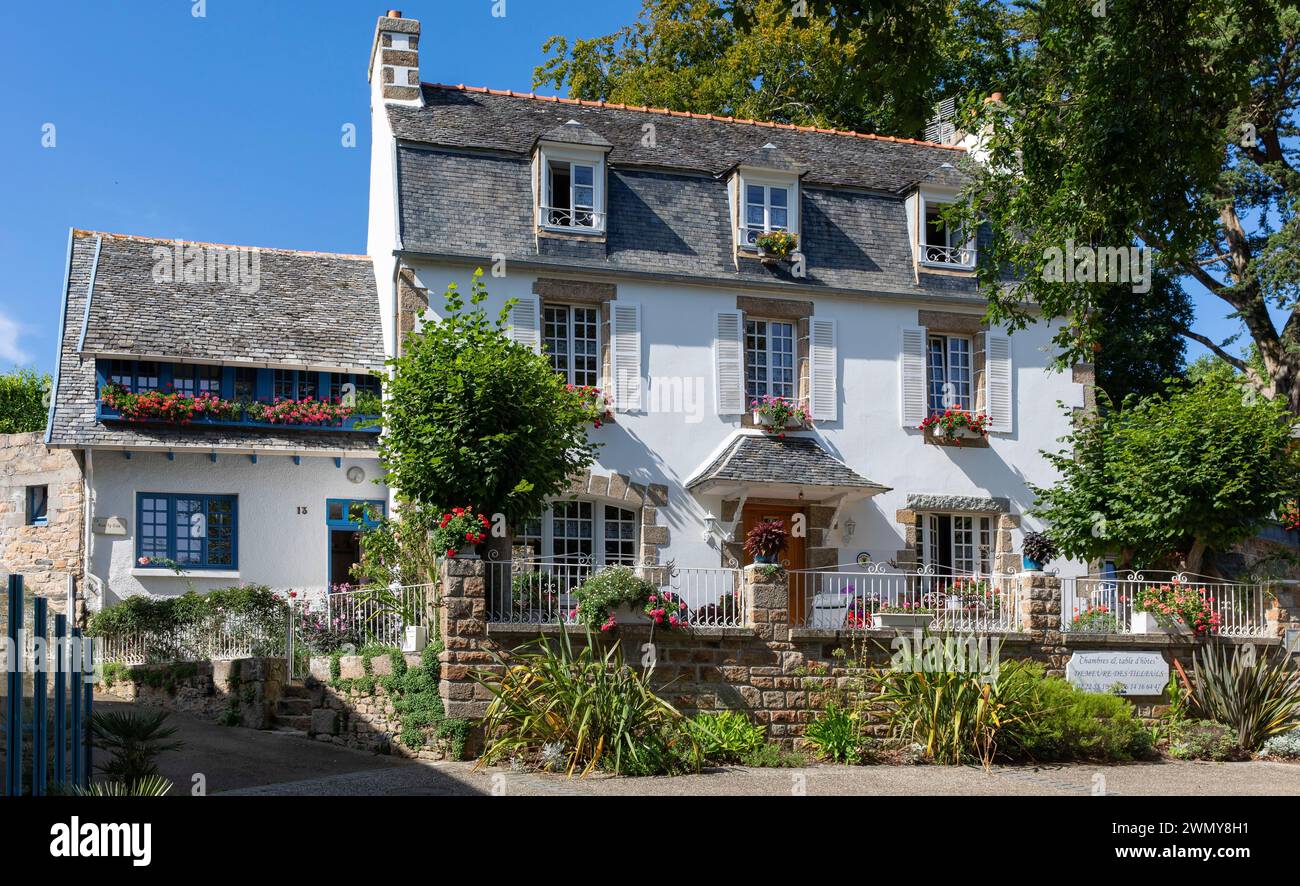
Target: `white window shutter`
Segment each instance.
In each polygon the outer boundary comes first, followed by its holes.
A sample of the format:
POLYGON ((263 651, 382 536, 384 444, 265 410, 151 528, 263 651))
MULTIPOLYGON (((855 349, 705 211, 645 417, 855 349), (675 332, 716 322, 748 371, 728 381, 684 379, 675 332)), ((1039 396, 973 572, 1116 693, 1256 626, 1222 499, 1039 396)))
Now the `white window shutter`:
POLYGON ((834 320, 809 318, 809 389, 813 421, 838 421, 838 403, 836 325, 834 320))
POLYGON ((743 313, 739 311, 723 311, 716 314, 714 351, 715 355, 715 387, 717 412, 721 415, 739 415, 745 411, 744 369, 744 330, 743 313))
POLYGON ((642 406, 641 314, 641 304, 611 301, 611 392, 615 409, 620 412, 638 412, 642 406))
POLYGON ((985 410, 990 419, 989 426, 990 431, 1009 434, 1013 429, 1013 379, 1010 340, 1008 336, 989 333, 985 337, 985 410))
POLYGON ((510 310, 508 334, 512 340, 531 349, 536 353, 541 353, 541 334, 539 312, 539 299, 531 296, 516 297, 516 303, 510 310))
POLYGON ((901 331, 901 345, 899 357, 900 391, 900 420, 903 428, 916 429, 926 417, 927 411, 926 382, 926 328, 918 326, 904 326, 901 331))

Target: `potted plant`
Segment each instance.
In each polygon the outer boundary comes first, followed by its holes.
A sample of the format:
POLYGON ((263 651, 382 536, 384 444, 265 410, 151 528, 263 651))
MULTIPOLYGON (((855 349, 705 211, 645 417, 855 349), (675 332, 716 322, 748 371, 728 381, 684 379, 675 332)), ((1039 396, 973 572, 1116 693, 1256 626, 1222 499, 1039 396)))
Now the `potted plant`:
POLYGON ((1214 599, 1202 595, 1199 590, 1175 579, 1168 583, 1154 584, 1141 588, 1134 597, 1131 631, 1140 634, 1186 632, 1201 636, 1217 633, 1222 617, 1214 608, 1214 599))
POLYGON ((775 564, 780 553, 785 549, 788 539, 788 533, 782 520, 764 520, 756 524, 746 535, 745 550, 753 559, 755 564, 775 564))
POLYGON ((785 261, 793 254, 798 244, 798 236, 788 231, 770 231, 759 234, 754 242, 760 258, 776 261, 785 261))
POLYGON ((983 413, 974 414, 960 408, 950 408, 940 412, 935 412, 922 421, 918 427, 936 442, 950 443, 961 445, 961 440, 973 440, 987 437, 990 419, 983 413))
POLYGON ((434 550, 445 552, 447 558, 478 559, 473 547, 486 541, 490 524, 486 516, 476 512, 471 506, 453 508, 451 512, 444 514, 433 534, 434 550))
POLYGON ((1030 531, 1025 533, 1022 548, 1022 564, 1025 571, 1034 572, 1040 572, 1058 553, 1057 545, 1043 532, 1030 531))
POLYGON ((577 608, 570 614, 576 622, 607 632, 615 629, 619 624, 650 624, 667 629, 688 627, 690 620, 688 607, 678 596, 640 577, 630 567, 616 566, 596 573, 576 589, 577 608))
POLYGON ((785 429, 802 428, 811 424, 811 416, 806 405, 792 400, 767 395, 750 403, 755 424, 761 427, 777 431, 785 429))
POLYGON ((601 428, 603 423, 611 419, 613 415, 607 396, 599 388, 591 386, 575 386, 569 383, 565 388, 579 397, 583 408, 594 428, 601 428))
POLYGON ((935 617, 935 612, 924 601, 918 602, 902 601, 896 604, 882 606, 873 613, 873 626, 879 628, 891 628, 908 630, 923 629, 929 626, 935 617))

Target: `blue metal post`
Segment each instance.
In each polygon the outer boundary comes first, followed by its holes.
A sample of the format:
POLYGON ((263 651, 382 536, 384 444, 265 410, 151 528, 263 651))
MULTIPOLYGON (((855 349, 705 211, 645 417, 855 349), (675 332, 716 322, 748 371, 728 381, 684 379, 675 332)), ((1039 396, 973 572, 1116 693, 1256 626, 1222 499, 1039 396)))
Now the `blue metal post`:
POLYGON ((34 613, 33 626, 36 648, 41 654, 37 657, 33 681, 34 685, 32 739, 33 764, 32 769, 32 796, 44 796, 47 784, 48 743, 47 726, 47 672, 50 656, 47 634, 47 599, 41 595, 34 599, 34 613))
POLYGON ((14 666, 8 669, 8 684, 6 730, 6 796, 20 796, 22 791, 22 735, 23 685, 21 668, 23 648, 20 642, 22 630, 23 612, 23 580, 20 575, 10 574, 8 584, 8 631, 9 653, 13 658, 14 666))
MULTIPOLYGON (((84 755, 84 762, 82 770, 82 787, 89 788, 93 766, 92 758, 93 740, 92 730, 89 725, 92 713, 94 680, 84 680, 84 710, 83 715, 85 719, 83 751, 84 755)), ((90 669, 88 673, 94 674, 94 638, 87 638, 85 647, 86 657, 86 664, 90 669)))
POLYGON ((71 639, 71 669, 69 674, 71 703, 70 723, 71 740, 70 744, 71 762, 71 784, 81 785, 83 780, 82 766, 84 762, 84 755, 81 751, 83 739, 83 717, 82 710, 83 694, 81 690, 82 666, 80 643, 80 630, 74 626, 70 631, 71 639))
POLYGON ((67 675, 66 671, 67 637, 67 617, 59 612, 54 619, 55 662, 54 691, 54 746, 53 777, 56 782, 65 783, 67 778, 66 757, 67 727, 67 675))

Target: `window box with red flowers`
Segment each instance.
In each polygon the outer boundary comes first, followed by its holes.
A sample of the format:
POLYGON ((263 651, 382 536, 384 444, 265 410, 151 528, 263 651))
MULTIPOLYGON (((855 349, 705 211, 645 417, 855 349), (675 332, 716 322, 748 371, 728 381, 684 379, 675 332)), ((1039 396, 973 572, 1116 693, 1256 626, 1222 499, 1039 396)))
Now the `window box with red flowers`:
POLYGON ((196 421, 205 422, 238 420, 240 412, 239 404, 225 400, 206 392, 193 396, 162 390, 131 393, 119 384, 109 383, 103 386, 101 393, 101 403, 122 419, 133 422, 158 422, 188 424, 196 421))
POLYGON ((306 398, 299 400, 277 398, 270 403, 227 400, 207 392, 194 395, 182 394, 169 388, 150 391, 131 392, 119 384, 108 382, 101 387, 97 413, 98 420, 151 424, 207 425, 233 427, 322 429, 380 433, 374 417, 335 399, 306 398))
POLYGON ((435 550, 442 552, 450 559, 478 559, 474 548, 487 540, 490 527, 490 522, 484 514, 478 512, 471 506, 453 508, 450 512, 444 513, 433 535, 433 539, 435 550))
POLYGON ((341 427, 353 414, 353 409, 338 400, 308 398, 298 400, 277 398, 270 403, 253 402, 245 406, 245 416, 251 422, 281 426, 297 426, 304 425, 328 427, 341 427))
POLYGON ((799 429, 807 427, 813 423, 807 405, 793 400, 766 395, 751 402, 751 408, 754 422, 759 427, 773 431, 788 429, 799 429))
POLYGON ((594 428, 600 428, 605 423, 613 420, 613 413, 606 395, 599 388, 591 386, 576 386, 569 383, 565 388, 579 397, 587 418, 592 424, 594 428))
POLYGON ((919 429, 923 431, 928 440, 941 445, 954 445, 959 446, 968 441, 982 441, 987 437, 990 419, 983 413, 973 413, 957 408, 933 413, 920 423, 919 429))

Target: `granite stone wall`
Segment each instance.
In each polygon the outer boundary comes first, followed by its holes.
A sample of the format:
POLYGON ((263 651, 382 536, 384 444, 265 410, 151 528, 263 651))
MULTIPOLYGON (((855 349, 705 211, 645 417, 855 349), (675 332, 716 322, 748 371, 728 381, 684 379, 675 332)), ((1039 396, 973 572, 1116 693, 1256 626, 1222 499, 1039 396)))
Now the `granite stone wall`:
POLYGON ((80 576, 82 569, 83 500, 82 471, 76 455, 70 451, 45 447, 43 432, 0 436, 0 573, 17 573, 23 575, 26 593, 49 597, 51 612, 63 612, 66 608, 67 576, 80 576), (32 525, 28 509, 28 489, 33 486, 45 486, 48 491, 47 519, 44 525, 32 525))

